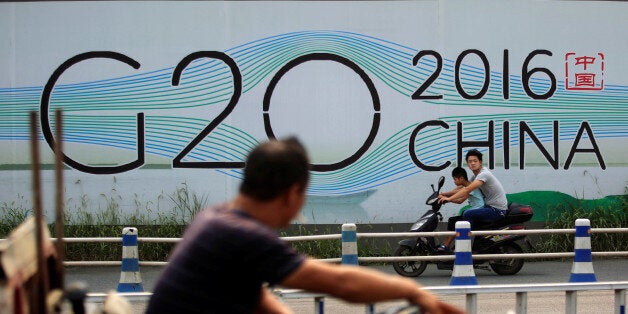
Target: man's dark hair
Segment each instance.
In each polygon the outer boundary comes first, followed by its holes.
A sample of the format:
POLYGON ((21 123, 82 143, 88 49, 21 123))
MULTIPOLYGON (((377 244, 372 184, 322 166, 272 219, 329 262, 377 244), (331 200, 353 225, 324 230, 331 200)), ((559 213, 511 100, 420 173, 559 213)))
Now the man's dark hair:
POLYGON ((452 177, 455 178, 462 178, 466 181, 468 181, 468 178, 467 173, 465 169, 459 166, 452 170, 452 177))
POLYGON ((482 153, 476 149, 471 149, 473 150, 469 150, 466 155, 465 160, 469 160, 467 159, 471 156, 475 156, 480 160, 478 161, 482 162, 482 153))
POLYGON ((256 147, 249 153, 244 170, 244 177, 240 187, 240 192, 257 200, 264 201, 272 200, 286 191, 296 183, 306 190, 309 179, 309 160, 305 148, 294 136, 283 140, 272 140, 261 144, 256 147))

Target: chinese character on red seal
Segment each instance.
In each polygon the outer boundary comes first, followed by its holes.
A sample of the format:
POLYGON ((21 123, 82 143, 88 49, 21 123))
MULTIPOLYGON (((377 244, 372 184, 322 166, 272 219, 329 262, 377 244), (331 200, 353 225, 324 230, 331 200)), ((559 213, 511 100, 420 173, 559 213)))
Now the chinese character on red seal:
POLYGON ((604 87, 604 53, 599 53, 591 55, 580 55, 573 52, 565 53, 565 90, 602 90, 604 87))

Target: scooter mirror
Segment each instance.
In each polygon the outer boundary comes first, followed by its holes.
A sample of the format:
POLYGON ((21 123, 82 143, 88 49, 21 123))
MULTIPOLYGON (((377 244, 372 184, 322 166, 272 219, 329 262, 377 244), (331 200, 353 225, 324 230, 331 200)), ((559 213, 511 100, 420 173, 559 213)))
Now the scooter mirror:
POLYGON ((445 180, 445 177, 443 176, 441 176, 438 181, 438 190, 440 190, 444 184, 445 180))

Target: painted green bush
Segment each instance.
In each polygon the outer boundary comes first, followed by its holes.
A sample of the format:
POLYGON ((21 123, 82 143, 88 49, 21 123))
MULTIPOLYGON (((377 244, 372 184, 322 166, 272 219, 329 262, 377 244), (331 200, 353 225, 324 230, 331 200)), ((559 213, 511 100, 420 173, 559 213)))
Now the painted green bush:
MULTIPOLYGON (((574 228, 576 219, 583 218, 589 219, 591 224, 591 228, 628 228, 628 197, 626 195, 615 197, 607 197, 607 202, 584 201, 568 203, 567 205, 561 204, 559 208, 549 214, 546 228, 555 229, 563 229, 574 228)), ((591 233, 591 245, 592 251, 628 251, 628 233, 591 233)), ((555 234, 541 236, 536 248, 540 252, 569 252, 573 251, 574 243, 574 234, 555 234)))

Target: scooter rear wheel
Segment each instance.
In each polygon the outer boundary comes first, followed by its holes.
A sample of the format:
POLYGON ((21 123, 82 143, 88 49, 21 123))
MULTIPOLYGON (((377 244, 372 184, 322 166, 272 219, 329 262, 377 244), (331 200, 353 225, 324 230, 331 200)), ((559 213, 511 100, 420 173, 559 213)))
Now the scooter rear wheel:
MULTIPOLYGON (((400 262, 393 262, 393 267, 397 273, 403 276, 408 277, 416 277, 423 273, 427 266, 428 262, 426 261, 414 262, 416 261, 402 261, 400 262)), ((425 255, 418 251, 418 248, 413 248, 406 246, 399 246, 395 252, 395 256, 410 256, 425 255)))
MULTIPOLYGON (((524 259, 499 259, 501 260, 490 261, 489 264, 492 270, 499 275, 513 275, 519 272, 522 268, 524 264, 524 259)), ((497 254, 518 254, 523 253, 521 246, 514 242, 509 242, 511 243, 506 243, 498 248, 497 254)))

